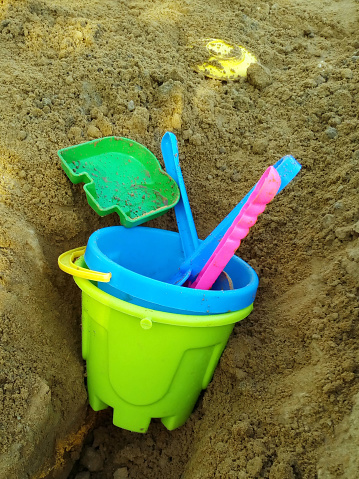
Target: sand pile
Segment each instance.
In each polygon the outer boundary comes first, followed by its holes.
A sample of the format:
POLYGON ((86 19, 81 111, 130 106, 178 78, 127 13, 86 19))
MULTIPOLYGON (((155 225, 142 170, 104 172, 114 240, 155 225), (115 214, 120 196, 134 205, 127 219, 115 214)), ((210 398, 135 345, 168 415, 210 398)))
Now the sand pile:
MULTIPOLYGON (((359 40, 357 36, 358 4, 353 0, 338 2, 242 2, 189 0, 144 2, 63 0, 0 0, 0 293, 1 297, 0 350, 0 478, 75 477, 77 473, 96 479, 118 477, 141 478, 276 478, 355 478, 358 470, 358 353, 359 205, 359 138, 357 110, 359 95, 359 40), (160 139, 168 128, 178 136, 181 164, 199 236, 203 239, 248 191, 267 166, 290 153, 304 165, 299 177, 268 207, 237 253, 255 268, 261 280, 253 314, 236 327, 211 384, 186 425, 171 433, 155 422, 144 437, 112 427, 110 412, 87 416, 87 399, 81 355, 80 295, 70 278, 56 268, 58 254, 85 243, 94 229, 119 223, 116 216, 99 218, 88 205, 81 187, 72 185, 62 171, 56 150, 95 138, 111 135, 129 137, 144 144, 161 160, 160 139), (196 43, 203 38, 220 38, 246 46, 268 70, 255 72, 249 81, 221 82, 205 78, 192 67, 204 58, 196 43)), ((172 211, 149 225, 176 230, 172 211)))

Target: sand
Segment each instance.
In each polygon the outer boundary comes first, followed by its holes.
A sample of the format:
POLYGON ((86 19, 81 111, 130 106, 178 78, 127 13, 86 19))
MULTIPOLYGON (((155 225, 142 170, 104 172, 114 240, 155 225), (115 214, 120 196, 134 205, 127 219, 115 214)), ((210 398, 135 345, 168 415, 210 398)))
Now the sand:
MULTIPOLYGON (((359 470, 358 302, 359 258, 359 132, 358 127, 359 71, 358 2, 351 0, 332 1, 306 0, 268 2, 204 0, 164 1, 0 0, 0 316, 0 478, 77 478, 105 479, 113 477, 191 479, 220 478, 317 479, 356 478, 359 470), (88 409, 81 346, 80 293, 69 276, 57 269, 58 254, 86 243, 91 233, 100 227, 119 224, 117 215, 100 218, 89 206, 81 186, 71 184, 60 165, 56 150, 92 139, 112 135, 127 137, 146 145, 162 163, 159 140, 167 129, 178 137, 181 165, 199 236, 204 239, 254 184, 267 166, 290 153, 304 166, 296 179, 271 203, 237 253, 255 268, 261 279, 253 313, 236 326, 209 387, 202 395, 192 416, 184 426, 170 433, 156 420, 144 436, 113 427, 110 410, 95 414, 88 409), (257 56, 262 66, 245 80, 223 82, 206 78, 193 67, 206 59, 198 42, 205 38, 218 38, 244 46, 257 56)), ((177 230, 173 211, 147 225, 177 230)))

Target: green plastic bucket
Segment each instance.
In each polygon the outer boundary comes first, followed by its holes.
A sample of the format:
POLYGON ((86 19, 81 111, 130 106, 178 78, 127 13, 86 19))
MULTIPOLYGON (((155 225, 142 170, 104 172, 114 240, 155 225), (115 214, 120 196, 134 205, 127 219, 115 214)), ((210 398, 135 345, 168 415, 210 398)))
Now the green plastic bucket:
MULTIPOLYGON (((87 383, 90 405, 96 411, 112 406, 114 425, 135 432, 146 432, 152 418, 160 418, 167 429, 172 430, 184 424, 190 415, 200 394, 201 390, 207 387, 235 324, 249 315, 253 308, 253 304, 236 312, 203 316, 175 314, 147 309, 121 300, 102 291, 92 282, 83 278, 73 277, 82 292, 82 352, 87 364, 87 383)), ((78 261, 78 266, 87 267, 82 256, 78 261)))

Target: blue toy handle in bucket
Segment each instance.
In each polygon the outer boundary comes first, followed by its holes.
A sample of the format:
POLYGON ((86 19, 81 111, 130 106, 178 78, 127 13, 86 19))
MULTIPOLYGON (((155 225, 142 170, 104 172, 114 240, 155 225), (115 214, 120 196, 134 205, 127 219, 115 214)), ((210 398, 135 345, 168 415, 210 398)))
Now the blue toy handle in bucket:
POLYGON ((178 228, 180 235, 183 249, 186 259, 195 251, 198 246, 199 242, 197 233, 190 206, 179 162, 179 154, 176 136, 170 132, 166 132, 161 141, 161 149, 165 165, 166 171, 176 182, 180 190, 181 196, 178 202, 175 206, 175 212, 178 228))
MULTIPOLYGON (((201 242, 199 246, 190 257, 185 258, 184 262, 180 266, 179 270, 168 282, 172 284, 181 285, 188 279, 192 282, 203 268, 207 261, 211 256, 215 249, 253 191, 256 185, 247 193, 247 194, 233 209, 212 232, 205 240, 201 242)), ((284 189, 293 178, 297 175, 301 168, 301 166, 292 155, 287 155, 273 165, 277 171, 281 179, 281 184, 278 193, 284 189)))

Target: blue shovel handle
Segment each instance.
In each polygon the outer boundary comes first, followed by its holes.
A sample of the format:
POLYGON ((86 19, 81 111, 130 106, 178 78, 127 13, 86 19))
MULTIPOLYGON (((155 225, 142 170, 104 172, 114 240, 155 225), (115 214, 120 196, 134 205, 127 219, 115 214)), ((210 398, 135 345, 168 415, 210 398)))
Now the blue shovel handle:
POLYGON ((166 132, 161 141, 161 149, 165 165, 166 171, 176 182, 179 187, 181 195, 180 199, 174 208, 175 210, 176 219, 184 253, 186 258, 190 257, 198 247, 199 242, 197 233, 190 206, 179 162, 179 156, 176 136, 172 133, 166 132))
MULTIPOLYGON (((187 257, 180 267, 179 272, 169 282, 173 284, 183 284, 183 280, 179 282, 179 278, 189 278, 192 282, 200 271, 201 271, 222 238, 240 211, 255 187, 255 185, 248 193, 207 237, 205 240, 200 243, 198 247, 190 257, 187 257)), ((285 186, 297 175, 301 168, 301 166, 292 155, 286 155, 274 165, 281 178, 281 185, 278 192, 282 191, 285 186)))

